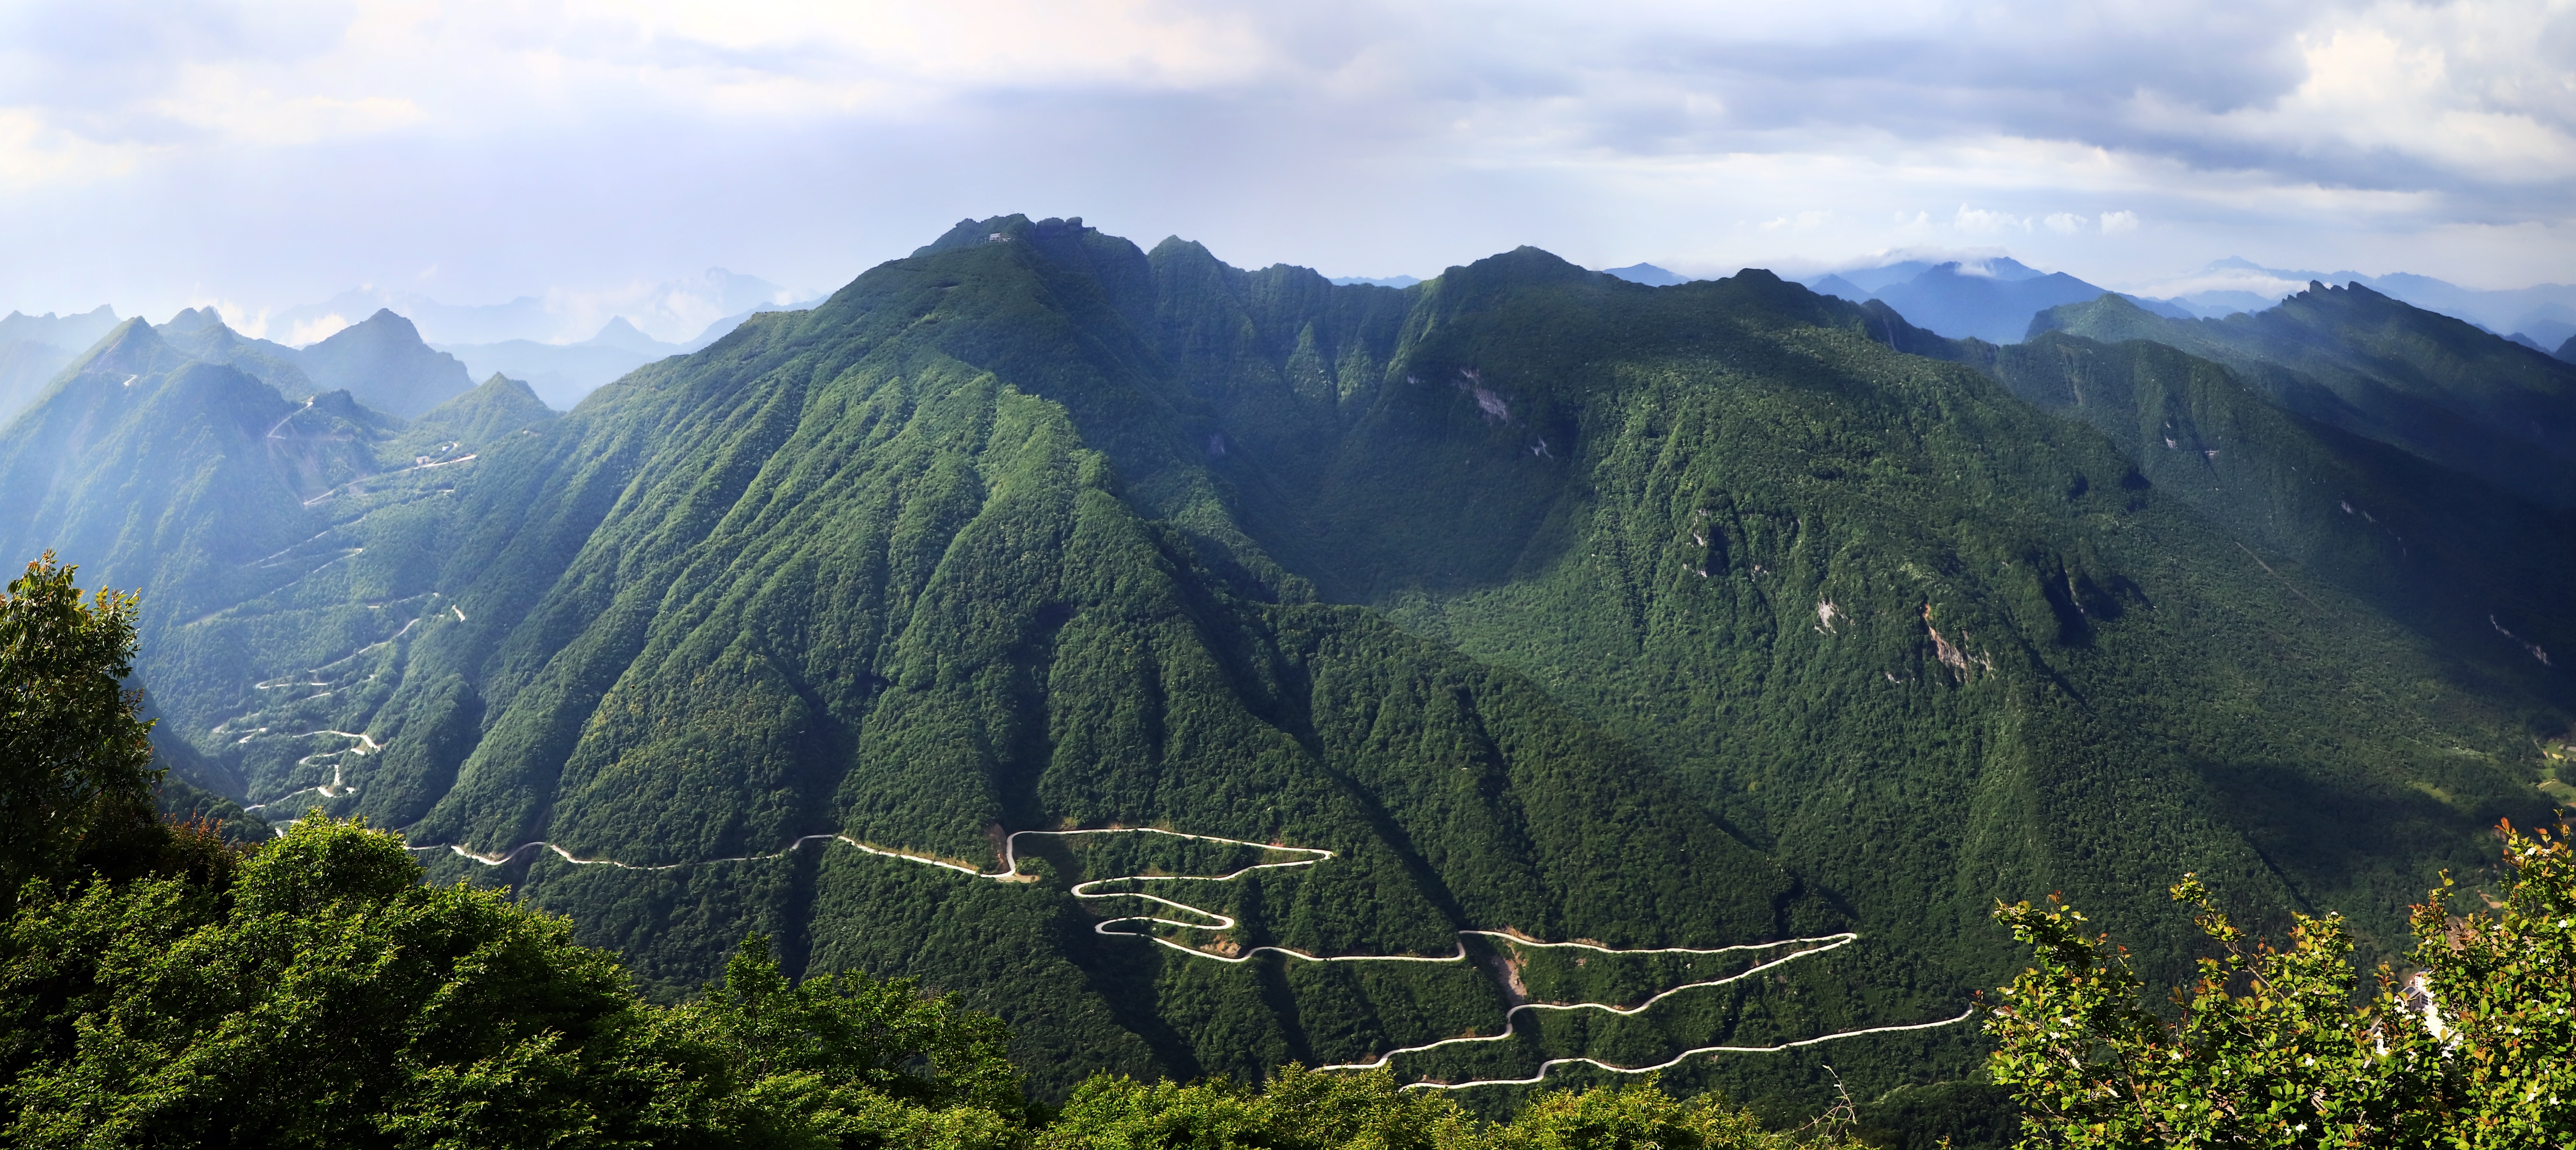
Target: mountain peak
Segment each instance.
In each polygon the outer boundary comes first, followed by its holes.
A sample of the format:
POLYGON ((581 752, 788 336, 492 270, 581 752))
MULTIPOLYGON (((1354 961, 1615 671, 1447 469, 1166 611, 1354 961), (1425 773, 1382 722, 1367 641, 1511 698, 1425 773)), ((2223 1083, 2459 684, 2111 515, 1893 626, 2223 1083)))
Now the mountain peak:
POLYGON ((614 348, 650 355, 675 354, 679 349, 679 345, 669 344, 655 339, 638 328, 622 315, 611 318, 592 338, 577 346, 593 346, 614 348))
POLYGON ((426 345, 411 320, 388 309, 380 309, 369 318, 301 350, 304 371, 323 389, 345 388, 368 407, 408 418, 417 416, 473 386, 463 363, 426 345))
POLYGON ((166 343, 146 320, 137 315, 120 323, 71 365, 70 371, 84 375, 109 376, 136 376, 153 374, 187 358, 166 343))
POLYGON ((161 327, 182 333, 191 333, 213 327, 227 327, 218 311, 212 305, 201 308, 194 307, 182 309, 161 327))

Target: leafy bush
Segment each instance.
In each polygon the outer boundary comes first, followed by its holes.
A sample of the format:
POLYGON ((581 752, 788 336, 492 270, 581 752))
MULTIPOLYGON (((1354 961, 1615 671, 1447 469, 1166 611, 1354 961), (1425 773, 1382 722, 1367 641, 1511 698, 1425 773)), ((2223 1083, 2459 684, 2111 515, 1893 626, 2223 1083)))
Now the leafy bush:
POLYGON ((2123 1147, 2153 1145, 2542 1147, 2566 1145, 2576 1134, 2576 855, 2566 831, 2525 833, 2506 824, 2500 829, 2513 879, 2501 902, 2461 908, 2450 877, 2415 910, 2411 977, 2380 966, 2375 995, 2357 997, 2351 942, 2338 915, 2297 916, 2288 949, 2247 941, 2195 876, 2172 888, 2221 953, 2201 960, 2199 980, 2173 994, 2181 1015, 2170 1021, 2142 1004, 2124 951, 2083 931, 2084 917, 2070 908, 2015 905, 1995 912, 2039 958, 2009 989, 1986 1027, 2000 1045, 1990 1061, 1995 1081, 2014 1087, 2026 1113, 2024 1147, 2123 1147))

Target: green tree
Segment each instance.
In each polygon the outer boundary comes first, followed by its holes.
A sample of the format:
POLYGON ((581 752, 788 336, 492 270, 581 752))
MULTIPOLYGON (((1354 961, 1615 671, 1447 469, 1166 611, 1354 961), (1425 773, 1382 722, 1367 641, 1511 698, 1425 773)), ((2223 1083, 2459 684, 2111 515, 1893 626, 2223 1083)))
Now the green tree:
POLYGON ((0 1029, 6 1029, 7 1138, 17 1145, 495 1146, 640 1143, 696 1129, 723 1128, 721 1062, 660 1038, 613 956, 572 944, 568 922, 518 909, 497 892, 425 887, 399 838, 355 824, 309 818, 241 864, 232 882, 216 885, 157 875, 122 883, 30 884, 0 943, 0 1029))
POLYGON ((1401 1087, 1384 1071, 1348 1075, 1311 1072, 1291 1064, 1257 1090, 1219 1079, 1186 1084, 1101 1076, 1084 1083, 1040 1143, 1048 1150, 1613 1150, 1780 1150, 1802 1145, 1828 1149, 1855 1145, 1828 1130, 1768 1131, 1753 1114, 1710 1096, 1677 1100, 1651 1080, 1621 1086, 1547 1092, 1530 1101, 1510 1123, 1479 1124, 1445 1093, 1401 1087))
POLYGON ((77 567, 58 565, 49 551, 0 594, 0 908, 32 877, 66 873, 85 844, 154 822, 152 787, 157 778, 139 694, 124 687, 135 652, 135 596, 102 589, 85 600, 73 581, 77 567))
POLYGON ((1273 1150, 1335 1150, 1342 1147, 1368 1147, 1374 1150, 1428 1150, 1476 1145, 1477 1125, 1453 1100, 1429 1091, 1403 1091, 1386 1071, 1344 1075, 1311 1071, 1291 1063, 1258 1089, 1218 1078, 1188 1084, 1100 1075, 1082 1084, 1042 1143, 1051 1150, 1181 1150, 1261 1147, 1273 1150))
POLYGON ((1001 1147, 1020 1141, 1027 1112, 1018 1069, 1008 1061, 1008 1032, 994 1016, 965 1010, 954 996, 924 997, 913 979, 876 979, 863 972, 819 975, 794 984, 781 972, 766 937, 753 935, 729 961, 724 984, 708 987, 699 1002, 678 1010, 676 1025, 723 1061, 750 1107, 766 1116, 781 1143, 852 1148, 887 1146, 1001 1147))
POLYGON ((2576 1133, 2576 861, 2565 832, 2527 834, 2503 825, 2504 861, 2514 872, 2505 899, 2490 908, 2455 908, 2451 878, 2414 911, 2413 977, 2381 966, 2374 995, 2358 994, 2350 941, 2339 917, 2296 915, 2288 949, 2248 942, 2194 876, 2173 888, 2220 954, 2201 960, 2198 980, 2173 994, 2180 1016, 2169 1021, 2139 1001, 2140 981, 2106 936, 2086 934, 2083 915, 2069 908, 2016 905, 1996 911, 2039 960, 2007 988, 1986 1026, 1999 1045, 1989 1064, 1995 1081, 2013 1087, 2025 1111, 2024 1146, 2098 1148, 2191 1145, 2285 1147, 2440 1146, 2479 1150, 2567 1145, 2576 1133))
POLYGON ((1833 1147, 1853 1145, 1821 1130, 1811 1142, 1802 1137, 1805 1131, 1777 1132, 1766 1130, 1751 1112, 1731 1107, 1712 1095, 1703 1095, 1687 1100, 1675 1099, 1650 1081, 1620 1087, 1552 1093, 1539 1097, 1489 1140, 1495 1150, 1785 1150, 1797 1146, 1833 1147))

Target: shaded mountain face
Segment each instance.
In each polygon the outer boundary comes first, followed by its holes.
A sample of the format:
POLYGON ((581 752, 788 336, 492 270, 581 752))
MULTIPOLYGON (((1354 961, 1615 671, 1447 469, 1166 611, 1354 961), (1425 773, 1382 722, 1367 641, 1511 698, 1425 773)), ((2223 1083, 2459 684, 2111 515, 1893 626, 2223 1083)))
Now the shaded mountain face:
POLYGON ((2556 664, 2524 634, 2564 635, 2576 627, 2561 575, 2576 561, 2576 513, 2545 506, 2391 447, 2283 408, 2246 379, 2225 366, 2143 339, 2112 345, 2051 331, 2012 348, 1962 345, 1959 358, 1979 363, 2021 398, 2100 429, 2139 470, 2139 480, 2192 505, 2248 550, 2307 578, 2329 582, 2443 648, 2532 657, 2534 671, 2556 664))
POLYGON ((2227 364, 2282 406, 2320 422, 2404 449, 2422 458, 2552 506, 2576 506, 2576 367, 2512 343, 2464 321, 2417 308, 2355 284, 2340 289, 2316 285, 2269 310, 2217 320, 2181 321, 2152 316, 2114 297, 2056 309, 2034 320, 2033 331, 2058 330, 2107 342, 2146 339, 2227 364))
MULTIPOLYGON (((1520 998, 1636 1004, 1659 989, 1706 984, 1635 1016, 1526 1015, 1511 1040, 1393 1056, 1406 1079, 1527 1076, 1549 1056, 1649 1065, 1706 1044, 1754 1045, 1949 1019, 2018 960, 1985 916, 1994 901, 2064 893, 2138 940, 2150 977, 2183 974, 2193 932, 2157 891, 2190 868, 2252 908, 2341 908, 2382 952, 2437 869, 2482 866, 2486 820, 2546 812, 2533 736, 2569 728, 2568 688, 2528 650, 2446 630, 2463 602, 2380 597, 2363 577, 2388 562, 2356 517, 2276 539, 2221 515, 2140 444, 2145 384, 2100 421, 2054 400, 2046 355, 2023 366, 1765 274, 1647 289, 1522 248, 1406 289, 1334 285, 1305 268, 1238 269, 1177 238, 1146 252, 1070 220, 973 220, 802 312, 760 314, 700 353, 648 364, 551 421, 500 379, 396 434, 472 426, 489 441, 326 487, 316 465, 384 433, 138 339, 110 351, 160 372, 147 413, 107 359, 0 443, 0 545, 62 544, 89 580, 144 590, 144 677, 163 715, 269 818, 317 805, 399 826, 445 874, 508 882, 672 994, 706 979, 745 931, 770 932, 804 968, 912 973, 1005 1015, 1046 1092, 1094 1071, 1257 1074, 1283 1060, 1350 1064, 1463 1034, 1499 1035, 1520 998), (1733 982, 1751 959, 1547 950, 1477 930, 1612 947, 1836 946, 1733 982), (156 492, 143 515, 103 493, 122 467, 156 492), (1148 827, 1229 841, 1023 834, 1148 827), (282 447, 248 432, 290 417, 313 421, 282 447)), ((1972 1033, 1959 1026, 1848 1038, 1797 1053, 1684 1060, 1664 1080, 1812 1113, 1831 1093, 1824 1060, 1866 1095, 1973 1067, 1972 1033)), ((2567 642, 2565 566, 2537 562, 2496 623, 2545 651, 2567 642)), ((2305 430, 2327 461, 2392 488, 2361 441, 2305 430)), ((2492 540, 2446 535, 2465 566, 2492 540)), ((2148 374, 2226 370, 2185 356, 2148 374)))
POLYGON ((322 387, 344 389, 370 407, 407 418, 419 415, 473 387, 464 365, 451 355, 428 347, 409 320, 388 310, 379 310, 372 316, 302 350, 301 363, 307 375, 322 387))

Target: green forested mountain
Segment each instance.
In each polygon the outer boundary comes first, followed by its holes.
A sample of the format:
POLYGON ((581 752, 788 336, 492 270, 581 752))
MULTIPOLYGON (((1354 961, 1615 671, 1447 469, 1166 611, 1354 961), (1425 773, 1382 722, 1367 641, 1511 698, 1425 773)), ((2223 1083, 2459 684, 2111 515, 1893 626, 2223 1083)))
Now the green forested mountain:
POLYGON ((2550 506, 2576 506, 2576 365, 2512 343, 2459 319, 2416 308, 2356 284, 2334 289, 2312 281, 2310 288, 2267 310, 2207 320, 2181 320, 2152 315, 2123 299, 2112 298, 2056 307, 2033 318, 2032 334, 2053 329, 2108 342, 2147 339, 2228 365, 2283 407, 2323 423, 2389 444, 2550 506))
MULTIPOLYGON (((704 351, 646 366, 550 421, 499 379, 404 427, 317 396, 308 406, 130 327, 0 437, 0 545, 83 564, 84 580, 143 591, 141 676, 168 726, 265 815, 319 806, 401 828, 435 873, 508 884, 618 950, 657 995, 704 982, 748 930, 778 938, 789 968, 916 975, 1002 1014, 1041 1095, 1096 1071, 1254 1076, 1286 1061, 1364 1063, 1426 1044, 1502 1031, 1520 1003, 1637 1007, 1516 1011, 1512 1039, 1393 1055, 1408 1081, 1530 1078, 1556 1057, 1635 1068, 1712 1046, 1755 1047, 1954 1017, 2018 965, 1995 899, 2064 893, 2142 943, 2156 977, 2180 971, 2195 935, 2160 894, 2175 873, 2195 869, 2258 922, 2286 907, 2349 913, 2364 951, 2402 945, 2402 909, 2444 867, 2475 873, 2489 824, 2545 812, 2546 745, 2569 731, 2561 515, 2288 409, 2261 379, 2154 345, 2061 336, 1999 351, 1910 327, 1764 274, 1655 289, 1584 271, 1530 248, 1403 289, 1336 285, 1298 267, 1243 271, 1200 246, 1130 244, 1063 220, 970 220, 806 311, 758 314, 704 351), (1013 832, 1144 827, 1238 841, 1013 832)), ((1862 1096, 1966 1076, 1976 1041, 1964 1025, 1683 1059, 1663 1079, 1811 1116, 1832 1096, 1825 1062, 1862 1096)), ((1947 1105, 1939 1091, 1896 1094, 1893 1108, 1947 1105)))

